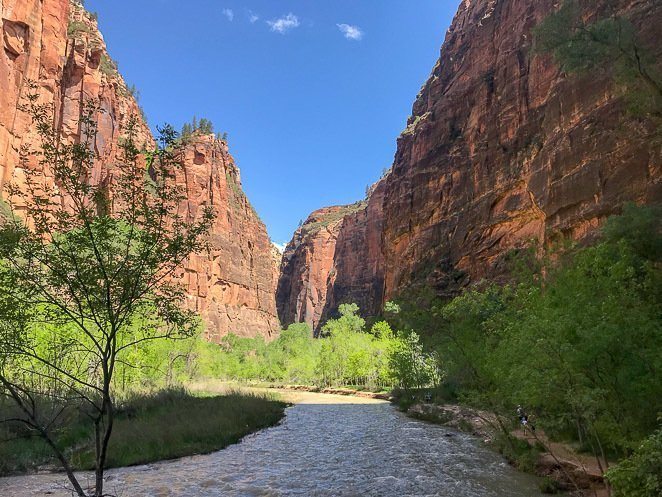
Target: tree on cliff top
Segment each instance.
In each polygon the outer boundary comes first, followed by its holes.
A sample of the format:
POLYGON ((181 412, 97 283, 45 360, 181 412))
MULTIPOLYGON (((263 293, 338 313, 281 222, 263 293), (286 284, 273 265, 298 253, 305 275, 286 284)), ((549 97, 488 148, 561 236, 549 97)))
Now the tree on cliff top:
MULTIPOLYGON (((182 137, 187 138, 194 134, 208 135, 214 133, 214 125, 211 120, 205 118, 201 118, 198 122, 197 116, 194 116, 191 123, 186 123, 182 126, 181 135, 182 137)), ((225 134, 222 135, 226 138, 225 134)))
POLYGON ((92 180, 95 158, 94 147, 99 106, 92 102, 86 104, 79 124, 83 132, 79 143, 64 144, 53 126, 48 106, 40 104, 35 84, 29 84, 24 111, 28 112, 42 142, 36 151, 26 146, 21 152, 25 181, 24 188, 9 187, 7 196, 13 215, 0 226, 0 367, 0 395, 13 400, 21 413, 16 420, 46 441, 62 465, 78 497, 88 495, 77 479, 53 429, 54 421, 74 409, 86 416, 95 428, 95 497, 103 496, 103 474, 114 421, 116 396, 113 378, 118 364, 127 364, 126 352, 134 345, 152 340, 190 336, 199 324, 196 315, 182 307, 183 289, 173 281, 188 255, 202 249, 213 214, 208 206, 196 220, 179 213, 184 194, 173 178, 182 157, 174 144, 177 134, 167 125, 161 132, 160 147, 141 153, 135 142, 137 120, 129 120, 126 137, 122 142, 123 158, 111 167, 112 179, 97 181, 92 180), (45 180, 50 172, 54 183, 45 180))
POLYGON ((636 115, 647 115, 662 116, 662 69, 651 53, 643 46, 634 26, 628 19, 614 14, 591 22, 586 22, 579 1, 566 1, 559 10, 546 18, 534 29, 534 49, 539 53, 551 53, 564 71, 570 73, 587 73, 595 71, 606 71, 610 73, 626 98, 631 112, 636 115))

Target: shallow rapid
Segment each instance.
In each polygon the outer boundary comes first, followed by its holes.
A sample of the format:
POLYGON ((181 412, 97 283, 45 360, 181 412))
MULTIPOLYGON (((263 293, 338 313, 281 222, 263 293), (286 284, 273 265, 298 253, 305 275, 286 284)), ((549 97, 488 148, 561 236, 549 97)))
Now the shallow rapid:
MULTIPOLYGON (((141 466, 108 471, 106 491, 122 497, 175 497, 324 496, 399 497, 412 496, 475 497, 540 497, 536 479, 516 471, 507 465, 501 457, 484 447, 475 438, 438 426, 410 419, 385 402, 314 394, 302 394, 296 405, 288 409, 286 418, 280 425, 247 437, 241 443, 212 454, 141 466)), ((0 479, 0 497, 67 496, 65 476, 49 474, 0 479)))

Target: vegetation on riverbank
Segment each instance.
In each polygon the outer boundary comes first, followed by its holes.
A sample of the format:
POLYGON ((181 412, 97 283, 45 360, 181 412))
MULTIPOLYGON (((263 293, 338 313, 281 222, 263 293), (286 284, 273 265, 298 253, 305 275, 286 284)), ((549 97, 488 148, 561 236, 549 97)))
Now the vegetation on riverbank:
POLYGON ((515 409, 520 403, 527 410, 531 421, 553 440, 569 443, 581 452, 592 454, 597 464, 613 484, 614 495, 656 495, 655 492, 637 494, 637 488, 629 485, 637 479, 624 477, 644 467, 657 468, 650 488, 659 488, 662 477, 659 464, 659 438, 652 435, 659 427, 662 409, 662 214, 659 208, 626 206, 622 216, 613 217, 606 223, 600 241, 591 247, 561 247, 548 259, 540 261, 532 257, 515 259, 521 269, 518 280, 506 286, 489 285, 471 289, 450 302, 412 301, 401 303, 401 311, 390 320, 398 328, 415 328, 420 332, 427 349, 435 352, 445 373, 444 383, 430 392, 436 403, 459 402, 492 412, 502 420, 504 436, 508 437, 517 422, 515 409), (613 469, 613 461, 624 461, 626 472, 613 469), (420 313, 421 305, 431 306, 432 313, 420 313), (638 449, 643 443, 647 450, 638 449))
MULTIPOLYGON (((215 451, 237 442, 250 433, 277 424, 283 417, 286 404, 273 397, 236 391, 219 396, 194 396, 181 389, 169 389, 154 394, 136 395, 118 403, 113 438, 109 447, 107 467, 127 466, 215 451)), ((34 471, 42 467, 58 467, 51 450, 42 439, 19 423, 8 422, 0 426, 0 476, 34 471)), ((57 445, 70 459, 74 468, 80 470, 94 470, 94 432, 82 416, 83 409, 69 409, 61 415, 56 425, 52 428, 57 445)), ((0 407, 0 416, 12 417, 13 406, 4 402, 0 407)))
POLYGON ((241 338, 230 334, 222 340, 216 373, 220 378, 231 381, 253 382, 257 381, 287 384, 303 384, 321 387, 346 387, 382 391, 397 386, 412 388, 434 385, 439 382, 441 375, 434 354, 424 352, 418 336, 415 332, 395 333, 386 321, 379 321, 369 328, 358 314, 359 308, 354 304, 342 304, 339 309, 340 317, 330 320, 323 326, 320 338, 314 338, 311 330, 306 324, 296 324, 283 331, 276 340, 267 344, 262 337, 252 338, 241 338))

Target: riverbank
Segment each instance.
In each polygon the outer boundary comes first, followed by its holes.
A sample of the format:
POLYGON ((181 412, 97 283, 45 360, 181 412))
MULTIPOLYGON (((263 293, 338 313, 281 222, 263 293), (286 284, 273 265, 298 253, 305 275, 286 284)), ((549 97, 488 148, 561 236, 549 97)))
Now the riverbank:
MULTIPOLYGON (((119 405, 108 456, 108 468, 123 467, 213 452, 238 442, 247 435, 280 422, 288 405, 272 394, 226 390, 220 395, 198 394, 193 396, 182 390, 168 390, 149 395, 135 396, 119 405)), ((61 469, 52 458, 50 450, 42 440, 33 436, 19 425, 3 425, 2 439, 0 446, 0 476, 39 472, 56 472, 61 469)), ((59 430, 58 442, 70 456, 71 463, 76 470, 91 470, 94 465, 91 424, 83 418, 71 417, 59 430)))
POLYGON ((303 385, 260 382, 245 382, 240 383, 224 381, 207 381, 203 382, 192 382, 186 386, 193 391, 198 392, 221 393, 233 389, 246 389, 265 392, 276 391, 281 393, 286 392, 305 392, 329 395, 347 396, 388 401, 392 401, 393 397, 390 392, 385 391, 373 392, 375 391, 353 389, 348 387, 321 387, 310 385, 303 385))
POLYGON ((534 431, 513 430, 509 441, 503 435, 496 416, 485 411, 457 405, 442 405, 422 403, 416 403, 407 408, 406 413, 410 417, 459 430, 480 438, 484 443, 500 453, 517 469, 545 478, 540 487, 547 493, 556 493, 564 490, 580 496, 580 492, 597 497, 607 496, 604 479, 596 461, 588 455, 579 454, 566 444, 551 442, 541 430, 534 431))
POLYGON ((258 388, 266 388, 278 390, 293 391, 301 391, 332 395, 349 396, 362 398, 366 398, 390 401, 392 397, 390 393, 384 391, 380 392, 375 392, 364 390, 359 390, 343 387, 321 387, 305 385, 296 385, 270 384, 266 386, 259 384, 250 384, 251 387, 258 388))

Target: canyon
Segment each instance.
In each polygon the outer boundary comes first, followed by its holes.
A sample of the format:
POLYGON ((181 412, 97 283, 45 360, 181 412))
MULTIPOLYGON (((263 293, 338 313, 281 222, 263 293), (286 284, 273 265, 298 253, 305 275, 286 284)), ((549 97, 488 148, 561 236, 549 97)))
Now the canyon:
MULTIPOLYGON (((436 297, 451 298, 465 288, 482 281, 506 281, 513 255, 532 249, 539 255, 561 240, 589 242, 607 217, 618 212, 625 202, 654 203, 662 201, 662 151, 656 122, 627 113, 621 92, 607 72, 586 75, 564 74, 550 55, 539 55, 532 48, 532 29, 559 7, 555 0, 463 0, 442 46, 440 57, 416 99, 407 126, 398 139, 394 165, 357 207, 334 207, 317 211, 300 227, 285 250, 277 298, 282 324, 303 320, 316 328, 344 302, 358 302, 365 316, 377 316, 385 302, 431 289, 436 297), (320 216, 347 211, 345 215, 320 226, 320 216)), ((662 3, 649 0, 622 0, 615 2, 595 1, 583 11, 587 21, 601 17, 609 6, 632 23, 643 46, 659 61, 662 52, 655 26, 662 20, 662 3)))
MULTIPOLYGON (((425 289, 445 299, 480 281, 506 281, 513 255, 533 249, 539 256, 562 239, 589 242, 607 217, 618 212, 626 202, 655 203, 662 199, 660 180, 662 150, 655 121, 627 113, 623 97, 609 74, 574 75, 563 73, 551 56, 534 52, 532 29, 559 6, 555 0, 463 0, 442 46, 439 59, 416 98, 405 130, 399 136, 393 165, 359 203, 318 209, 298 228, 282 256, 272 246, 265 227, 242 190, 240 172, 223 138, 197 133, 186 147, 179 181, 189 197, 182 207, 194 218, 204 205, 212 205, 216 212, 209 251, 192 256, 181 275, 189 306, 203 315, 206 339, 216 342, 226 335, 275 337, 282 326, 305 321, 315 330, 345 302, 357 303, 365 316, 378 316, 386 302, 425 289)), ((155 141, 134 94, 135 90, 125 82, 109 54, 94 17, 74 0, 1 0, 2 50, 0 65, 0 188, 24 183, 24 171, 18 155, 22 145, 36 142, 28 115, 20 109, 27 81, 37 82, 42 101, 52 108, 54 127, 64 141, 80 139, 79 119, 85 100, 96 99, 101 107, 95 150, 98 156, 90 179, 96 182, 109 180, 129 118, 139 115, 138 140, 149 148, 155 141)), ((585 14, 588 19, 600 17, 609 5, 632 22, 644 47, 658 60, 662 54, 655 27, 662 19, 662 4, 653 0, 597 1, 585 14)), ((55 181, 47 170, 42 171, 46 181, 55 181)))
MULTIPOLYGON (((99 103, 101 110, 96 116, 98 131, 94 145, 97 158, 89 177, 92 182, 112 181, 113 163, 121 159, 120 139, 125 136, 130 116, 138 117, 136 142, 147 147, 153 146, 154 139, 135 96, 137 92, 125 82, 108 52, 94 16, 73 0, 1 0, 0 7, 2 26, 2 52, 0 56, 0 187, 4 190, 9 184, 25 189, 25 167, 39 167, 33 163, 22 164, 19 157, 22 146, 28 144, 35 147, 39 140, 27 113, 21 110, 28 81, 36 83, 41 102, 52 109, 53 126, 63 141, 73 142, 81 138, 80 118, 84 104, 91 99, 99 103)), ((176 179, 186 192, 187 202, 182 207, 194 219, 206 204, 214 207, 216 215, 212 228, 209 251, 194 255, 187 263, 182 276, 182 283, 187 293, 187 305, 200 313, 206 324, 204 334, 207 339, 216 342, 230 332, 243 336, 275 336, 280 329, 275 306, 276 264, 264 222, 260 220, 242 190, 240 172, 229 152, 226 142, 212 135, 194 135, 184 150, 182 172, 176 179)), ((42 170, 44 180, 52 185, 55 181, 50 171, 42 170)), ((21 205, 14 207, 20 216, 21 205)))

